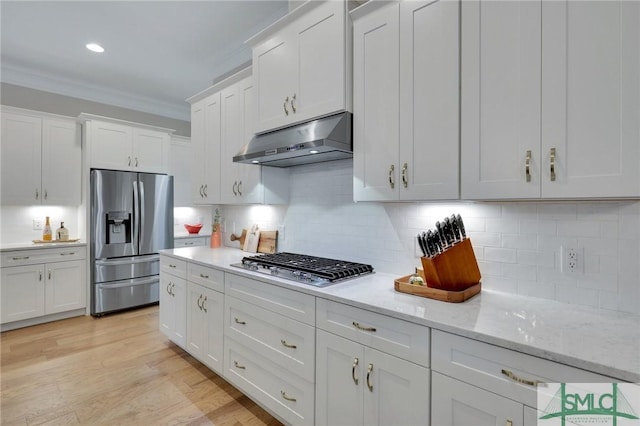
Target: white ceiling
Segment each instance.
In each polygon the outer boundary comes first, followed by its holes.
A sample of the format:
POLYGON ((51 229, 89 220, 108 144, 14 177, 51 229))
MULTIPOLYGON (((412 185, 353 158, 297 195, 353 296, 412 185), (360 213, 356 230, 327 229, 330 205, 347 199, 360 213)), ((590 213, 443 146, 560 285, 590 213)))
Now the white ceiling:
POLYGON ((183 100, 205 89, 216 79, 250 60, 252 51, 243 42, 288 12, 288 1, 245 0, 225 1, 17 1, 1 0, 0 4, 1 34, 0 81, 8 83, 189 121, 189 105, 183 100), (91 53, 84 45, 90 42, 100 43, 106 50, 103 54, 91 53))

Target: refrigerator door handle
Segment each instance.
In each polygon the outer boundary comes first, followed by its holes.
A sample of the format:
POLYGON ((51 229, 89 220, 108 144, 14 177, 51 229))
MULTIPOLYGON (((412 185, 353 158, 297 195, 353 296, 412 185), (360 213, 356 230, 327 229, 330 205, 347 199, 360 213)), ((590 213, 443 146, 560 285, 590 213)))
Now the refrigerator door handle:
POLYGON ((141 249, 143 241, 145 241, 144 236, 144 228, 145 230, 144 224, 145 210, 144 212, 145 206, 145 194, 144 183, 141 179, 138 183, 139 187, 139 197, 138 204, 139 208, 138 227, 140 234, 139 243, 141 249))
POLYGON ((139 255, 140 240, 139 236, 140 228, 140 198, 138 188, 138 182, 136 179, 133 183, 133 197, 134 225, 133 227, 134 231, 133 240, 135 253, 139 255))
POLYGON ((123 258, 115 259, 99 259, 95 260, 95 265, 99 266, 122 265, 138 264, 143 263, 151 262, 159 260, 159 255, 155 254, 156 255, 140 256, 123 258))
POLYGON ((159 280, 158 276, 151 276, 153 277, 148 277, 117 281, 118 282, 107 283, 103 283, 97 284, 100 288, 104 288, 111 289, 117 288, 128 287, 138 285, 143 285, 152 284, 158 282, 159 280))

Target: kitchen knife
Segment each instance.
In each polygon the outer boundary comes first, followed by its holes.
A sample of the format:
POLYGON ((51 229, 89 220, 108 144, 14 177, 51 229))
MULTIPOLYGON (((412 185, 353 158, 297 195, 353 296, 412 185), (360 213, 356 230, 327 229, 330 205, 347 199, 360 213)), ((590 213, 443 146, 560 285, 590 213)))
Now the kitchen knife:
POLYGON ((448 246, 452 246, 455 240, 452 230, 452 226, 451 225, 449 217, 445 217, 443 221, 444 225, 443 226, 443 230, 446 241, 448 246))
POLYGON ((435 233, 431 230, 430 229, 427 233, 427 242, 428 248, 429 248, 432 255, 432 257, 440 253, 441 250, 438 242, 437 241, 437 237, 435 233))
POLYGON ((461 238, 463 241, 466 237, 466 232, 464 224, 460 214, 458 214, 456 218, 457 218, 457 224, 460 231, 461 238))
POLYGON ((427 256, 427 250, 424 244, 423 237, 422 239, 422 234, 418 234, 417 237, 417 241, 420 248, 422 252, 425 257, 427 256))
POLYGON ((442 224, 438 221, 435 223, 436 229, 435 235, 436 235, 439 242, 439 246, 441 252, 442 251, 447 247, 447 243, 442 224))
POLYGON ((454 238, 454 242, 457 242, 461 241, 460 231, 458 226, 458 222, 456 217, 455 214, 451 214, 450 222, 454 238))
POLYGON ((426 256, 428 257, 432 257, 433 254, 430 247, 428 243, 427 234, 427 232, 423 232, 421 235, 422 242, 425 249, 426 256))

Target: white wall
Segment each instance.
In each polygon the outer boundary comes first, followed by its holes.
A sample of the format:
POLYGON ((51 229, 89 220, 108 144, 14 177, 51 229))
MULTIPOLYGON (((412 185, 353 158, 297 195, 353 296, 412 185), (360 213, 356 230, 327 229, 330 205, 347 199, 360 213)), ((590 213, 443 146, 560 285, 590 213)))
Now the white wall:
POLYGON ((583 202, 401 203, 354 203, 352 195, 352 160, 343 160, 291 168, 291 201, 289 206, 224 206, 223 210, 226 226, 225 245, 234 246, 227 238, 235 225, 237 235, 252 223, 259 223, 262 229, 277 229, 280 224, 285 224, 285 238, 279 240, 279 251, 293 251, 372 264, 376 270, 401 275, 410 274, 420 262, 415 245, 415 234, 434 226, 435 222, 454 213, 460 213, 464 220, 480 266, 484 288, 640 314, 640 201, 583 202), (560 249, 563 245, 576 247, 584 252, 583 272, 571 275, 560 271, 560 249))

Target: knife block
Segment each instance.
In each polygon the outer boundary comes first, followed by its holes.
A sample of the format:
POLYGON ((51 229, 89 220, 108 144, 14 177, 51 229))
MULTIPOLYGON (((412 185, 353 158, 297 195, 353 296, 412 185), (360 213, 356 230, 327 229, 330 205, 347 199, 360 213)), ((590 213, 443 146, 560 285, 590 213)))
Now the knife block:
POLYGON ((421 260, 423 267, 424 278, 428 287, 451 291, 462 291, 480 282, 481 276, 469 237, 462 241, 445 250, 444 252, 432 257, 422 257, 421 260))

